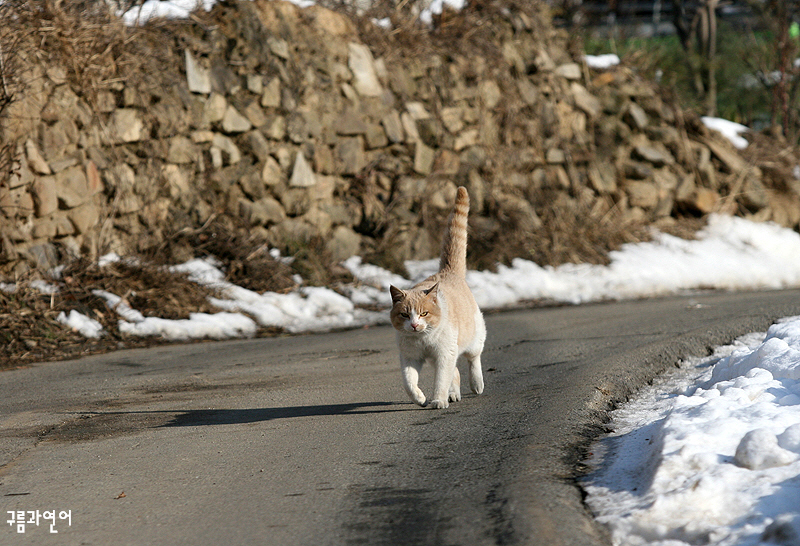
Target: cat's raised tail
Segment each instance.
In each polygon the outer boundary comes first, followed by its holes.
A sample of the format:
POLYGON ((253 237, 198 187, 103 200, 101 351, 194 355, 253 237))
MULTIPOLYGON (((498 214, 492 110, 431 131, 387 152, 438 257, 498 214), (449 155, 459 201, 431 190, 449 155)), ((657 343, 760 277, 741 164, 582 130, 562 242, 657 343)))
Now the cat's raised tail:
POLYGON ((454 209, 450 216, 443 240, 440 261, 440 273, 451 272, 462 277, 466 275, 467 234, 469 203, 469 196, 465 187, 461 186, 457 190, 454 209))

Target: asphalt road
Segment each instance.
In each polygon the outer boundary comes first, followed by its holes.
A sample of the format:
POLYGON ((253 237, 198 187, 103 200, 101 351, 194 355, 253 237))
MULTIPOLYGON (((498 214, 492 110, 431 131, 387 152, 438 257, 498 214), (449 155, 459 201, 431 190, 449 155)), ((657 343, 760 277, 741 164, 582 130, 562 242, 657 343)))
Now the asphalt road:
MULTIPOLYGON (((383 327, 321 335, 196 344, 127 351, 66 362, 42 364, 0 373, 0 487, 3 511, 71 511, 71 523, 57 519, 53 535, 48 522, 27 525, 24 535, 7 523, 0 533, 0 544, 107 544, 426 545, 540 544, 577 546, 607 544, 606 535, 585 510, 577 484, 582 454, 600 430, 607 408, 685 356, 706 354, 708 349, 749 331, 765 330, 776 317, 800 314, 800 291, 735 294, 715 293, 655 300, 514 311, 489 315, 484 365, 487 391, 479 397, 469 394, 446 410, 421 409, 407 401, 401 386, 393 330, 383 327)), ((430 373, 424 376, 423 390, 430 390, 430 373)))

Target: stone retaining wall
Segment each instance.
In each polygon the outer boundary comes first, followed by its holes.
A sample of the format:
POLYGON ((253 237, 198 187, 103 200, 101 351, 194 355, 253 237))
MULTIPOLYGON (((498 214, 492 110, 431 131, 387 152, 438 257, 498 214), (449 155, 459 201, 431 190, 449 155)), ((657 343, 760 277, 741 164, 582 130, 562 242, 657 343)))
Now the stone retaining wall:
POLYGON ((4 275, 31 266, 52 267, 70 255, 129 254, 156 246, 180 228, 199 229, 213 220, 224 220, 279 248, 317 240, 335 261, 354 255, 389 251, 395 260, 436 256, 441 225, 459 184, 468 186, 473 199, 472 231, 487 246, 502 246, 512 231, 522 252, 542 228, 543 211, 555 208, 591 224, 669 222, 668 218, 722 211, 796 227, 800 221, 799 185, 791 173, 793 153, 767 161, 744 154, 660 97, 653 88, 625 66, 595 73, 569 52, 568 35, 549 26, 542 7, 491 15, 494 40, 469 50, 455 42, 451 50, 384 51, 361 40, 355 23, 343 15, 318 7, 302 10, 287 2, 259 0, 220 4, 191 23, 162 25, 156 35, 163 43, 151 43, 159 69, 131 74, 120 66, 117 76, 90 90, 77 87, 68 67, 43 62, 31 51, 22 94, 0 117, 0 142, 14 150, 14 172, 0 179, 0 226, 4 275))

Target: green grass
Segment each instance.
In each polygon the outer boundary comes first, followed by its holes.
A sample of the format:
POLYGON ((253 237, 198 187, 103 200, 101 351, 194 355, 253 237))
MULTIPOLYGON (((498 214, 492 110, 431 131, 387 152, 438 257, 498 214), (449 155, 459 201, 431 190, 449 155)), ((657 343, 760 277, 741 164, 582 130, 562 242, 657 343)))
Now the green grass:
MULTIPOLYGON (((720 21, 716 58, 717 82, 717 116, 758 128, 769 122, 772 98, 772 93, 761 85, 754 88, 744 88, 740 84, 744 78, 751 78, 759 70, 770 71, 774 65, 773 39, 770 34, 763 32, 757 33, 735 29, 720 21)), ((660 81, 661 85, 672 92, 684 106, 704 114, 705 108, 693 85, 686 55, 676 35, 647 38, 600 39, 587 36, 583 42, 586 54, 616 53, 630 66, 636 67, 645 78, 660 81)))

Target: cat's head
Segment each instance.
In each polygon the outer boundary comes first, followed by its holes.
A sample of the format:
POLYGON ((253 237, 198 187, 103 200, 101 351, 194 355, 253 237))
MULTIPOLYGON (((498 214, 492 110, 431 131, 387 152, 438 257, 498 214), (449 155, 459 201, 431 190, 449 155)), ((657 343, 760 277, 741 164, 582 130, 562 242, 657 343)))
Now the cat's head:
POLYGON ((441 319, 441 309, 438 302, 438 284, 428 289, 414 289, 403 291, 393 286, 389 287, 393 303, 390 316, 393 327, 402 333, 420 334, 428 332, 437 327, 441 319))

